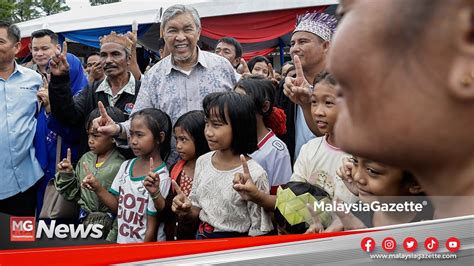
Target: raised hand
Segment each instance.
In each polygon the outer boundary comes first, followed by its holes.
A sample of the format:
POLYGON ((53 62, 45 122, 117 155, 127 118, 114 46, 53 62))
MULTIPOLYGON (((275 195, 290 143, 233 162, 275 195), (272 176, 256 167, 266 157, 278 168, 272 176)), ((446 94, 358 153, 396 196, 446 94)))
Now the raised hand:
MULTIPOLYGON (((364 228, 368 228, 367 227, 360 219, 355 216, 352 212, 346 213, 343 211, 335 211, 336 214, 340 220, 344 229, 344 231, 360 229, 364 228)), ((342 200, 336 199, 336 204, 342 204, 342 200)))
POLYGON ((67 61, 67 43, 63 41, 63 48, 62 52, 57 51, 55 55, 51 58, 49 63, 50 65, 51 74, 57 76, 67 75, 69 72, 69 65, 67 61))
POLYGON ((67 156, 57 165, 57 169, 59 173, 72 173, 73 171, 73 169, 71 161, 71 151, 69 147, 67 150, 67 156))
POLYGON ((242 66, 242 74, 241 72, 242 77, 246 77, 251 75, 251 73, 248 66, 246 62, 243 58, 241 58, 240 63, 242 66))
POLYGON ((352 192, 355 196, 359 196, 359 191, 355 181, 353 180, 352 171, 354 165, 353 164, 348 158, 343 158, 343 163, 340 168, 336 171, 337 176, 339 176, 342 180, 350 192, 352 192))
POLYGON ((150 157, 149 173, 148 174, 145 179, 143 183, 145 187, 152 196, 156 195, 157 191, 159 194, 160 190, 160 178, 158 173, 154 173, 154 169, 153 166, 154 162, 152 157, 150 157))
POLYGON ((312 223, 305 233, 305 234, 314 233, 319 233, 323 232, 324 228, 321 221, 320 221, 319 217, 315 211, 314 210, 314 206, 310 205, 312 204, 307 204, 307 208, 310 213, 312 221, 312 223))
POLYGON ((290 100, 296 104, 304 106, 305 105, 311 104, 311 95, 312 93, 310 83, 306 79, 304 75, 303 69, 299 58, 296 54, 293 59, 296 73, 296 78, 288 77, 285 78, 284 89, 284 93, 290 100))
POLYGON ((97 118, 95 118, 92 122, 92 128, 98 132, 108 136, 116 136, 119 134, 120 130, 120 126, 116 124, 113 120, 107 113, 104 106, 100 100, 98 104, 99 111, 101 116, 97 118))
POLYGON ((233 185, 234 190, 236 190, 243 199, 249 201, 255 201, 258 196, 259 191, 257 187, 253 181, 249 171, 247 161, 244 155, 240 155, 241 163, 242 163, 243 173, 238 173, 234 174, 233 185))
POLYGON ((175 213, 179 216, 183 216, 189 214, 191 210, 192 204, 186 195, 182 191, 180 187, 176 182, 175 180, 172 180, 172 186, 174 190, 175 190, 177 194, 173 199, 172 207, 172 211, 175 213))
POLYGON ((89 75, 93 82, 101 79, 104 77, 103 66, 104 61, 100 60, 98 62, 94 63, 91 67, 89 74, 89 75))
POLYGON ((81 186, 92 191, 96 191, 101 186, 100 184, 94 175, 90 171, 86 162, 83 162, 83 167, 86 173, 86 177, 83 180, 81 186))

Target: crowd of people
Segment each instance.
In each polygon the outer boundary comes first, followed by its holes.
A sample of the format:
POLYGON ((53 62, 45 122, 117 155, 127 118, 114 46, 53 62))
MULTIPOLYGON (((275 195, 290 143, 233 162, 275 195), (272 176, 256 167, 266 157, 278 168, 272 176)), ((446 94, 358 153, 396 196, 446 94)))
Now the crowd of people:
POLYGON ((259 55, 245 62, 241 44, 231 36, 219 39, 214 51, 203 51, 198 45, 201 29, 199 14, 193 7, 173 5, 162 13, 160 60, 142 73, 137 62, 137 32, 123 34, 111 33, 100 39, 100 51, 86 56, 84 69, 79 58, 67 52, 67 44, 59 45, 57 34, 46 28, 33 33, 30 47, 34 63, 23 67, 14 60, 21 46, 19 27, 0 21, 0 145, 1 151, 0 212, 16 216, 34 216, 66 222, 103 225, 103 238, 116 243, 330 232, 398 224, 474 214, 474 141, 472 137, 474 112, 474 4, 469 0, 442 1, 438 0, 392 0, 388 1, 348 0, 339 3, 337 17, 321 12, 300 14, 291 37, 290 60, 276 72, 268 58, 259 55), (400 203, 409 200, 425 204, 422 211, 330 211, 316 208, 316 203, 400 203), (50 198, 53 191, 67 204, 52 206, 50 198))

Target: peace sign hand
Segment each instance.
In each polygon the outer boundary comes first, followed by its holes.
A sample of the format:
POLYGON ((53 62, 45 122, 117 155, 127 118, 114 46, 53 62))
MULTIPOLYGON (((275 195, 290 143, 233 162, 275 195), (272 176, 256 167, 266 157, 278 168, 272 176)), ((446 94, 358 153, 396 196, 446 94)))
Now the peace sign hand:
POLYGON ((61 52, 57 51, 55 55, 51 58, 49 62, 50 66, 51 74, 55 76, 60 76, 69 74, 69 65, 67 61, 67 43, 63 41, 63 51, 61 52))
POLYGON ((154 173, 154 169, 153 166, 154 162, 152 157, 150 157, 150 161, 149 172, 144 181, 143 184, 150 194, 151 195, 153 196, 154 195, 158 192, 160 192, 160 177, 158 173, 154 173))
POLYGON ((59 173, 68 174, 73 172, 73 169, 71 161, 71 150, 69 147, 67 150, 67 157, 62 160, 57 166, 58 171, 59 173))
POLYGON ((294 62, 296 73, 296 78, 288 77, 285 78, 284 89, 284 93, 290 100, 296 104, 303 106, 311 104, 311 96, 312 92, 310 84, 305 78, 302 66, 299 58, 296 54, 294 57, 294 62))
POLYGON ((104 106, 102 102, 100 100, 98 103, 99 113, 100 111, 100 117, 95 118, 92 122, 92 126, 93 130, 97 130, 97 132, 101 133, 107 136, 117 136, 120 130, 120 126, 115 123, 112 118, 108 115, 104 106))
POLYGON ((183 216, 189 214, 191 211, 192 204, 188 197, 183 193, 179 185, 177 184, 175 180, 172 180, 172 185, 174 190, 176 191, 177 195, 174 197, 172 205, 172 211, 178 215, 179 216, 183 216))
POLYGON ((83 162, 83 167, 86 173, 86 177, 83 180, 81 186, 92 191, 96 191, 97 189, 101 187, 101 186, 97 179, 91 172, 86 162, 83 162))
POLYGON ((253 181, 248 167, 247 161, 244 155, 240 155, 241 163, 242 163, 243 173, 234 173, 233 186, 234 190, 236 190, 243 199, 247 201, 255 201, 258 196, 259 191, 257 187, 253 181))

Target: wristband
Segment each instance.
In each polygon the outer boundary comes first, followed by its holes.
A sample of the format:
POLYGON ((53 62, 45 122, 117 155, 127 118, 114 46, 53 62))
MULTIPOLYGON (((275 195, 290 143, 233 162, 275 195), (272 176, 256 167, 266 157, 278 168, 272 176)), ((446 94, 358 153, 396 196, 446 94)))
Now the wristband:
POLYGON ((123 132, 123 125, 122 127, 121 123, 114 123, 119 126, 119 132, 117 134, 116 133, 114 137, 119 137, 123 132))
POLYGON ((161 194, 159 190, 153 194, 150 194, 153 201, 154 200, 155 200, 161 196, 161 194))

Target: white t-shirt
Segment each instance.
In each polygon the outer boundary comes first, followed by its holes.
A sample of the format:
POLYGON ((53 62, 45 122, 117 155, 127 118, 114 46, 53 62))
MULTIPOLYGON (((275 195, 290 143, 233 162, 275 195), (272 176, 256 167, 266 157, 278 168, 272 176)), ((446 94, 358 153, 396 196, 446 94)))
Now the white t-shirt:
MULTIPOLYGON (((199 157, 196 162, 195 173, 192 189, 189 198, 194 206, 201 208, 199 216, 200 220, 213 226, 215 232, 234 232, 247 233, 251 236, 261 235, 270 232, 273 228, 270 214, 265 212, 263 208, 252 202, 244 200, 233 188, 234 173, 243 173, 242 165, 231 170, 223 171, 216 169, 213 165, 211 159, 215 152, 214 150, 199 157)), ((267 175, 264 169, 254 160, 249 160, 248 165, 251 176, 258 189, 268 194, 270 189, 267 175)))
POLYGON ((336 174, 337 169, 343 164, 343 159, 350 156, 338 148, 330 145, 327 141, 325 135, 311 140, 301 148, 300 154, 294 165, 294 172, 291 177, 291 181, 309 182, 311 184, 320 186, 328 192, 331 197, 336 197, 346 202, 355 202, 358 198, 349 191, 341 179, 336 174))
POLYGON ((291 159, 286 145, 275 135, 273 131, 270 131, 258 144, 258 150, 251 154, 251 157, 255 160, 264 168, 267 173, 269 180, 270 186, 273 187, 285 184, 289 181, 292 174, 291 159))
MULTIPOLYGON (((114 196, 119 196, 117 216, 118 226, 117 243, 135 243, 144 242, 147 225, 147 215, 157 216, 157 212, 150 195, 143 184, 144 176, 132 177, 132 171, 136 158, 123 162, 109 190, 114 196)), ((166 198, 171 184, 168 171, 165 163, 163 163, 153 171, 159 174, 160 180, 160 191, 163 197, 166 198)), ((158 241, 166 240, 163 229, 164 225, 161 223, 158 228, 158 241)))

